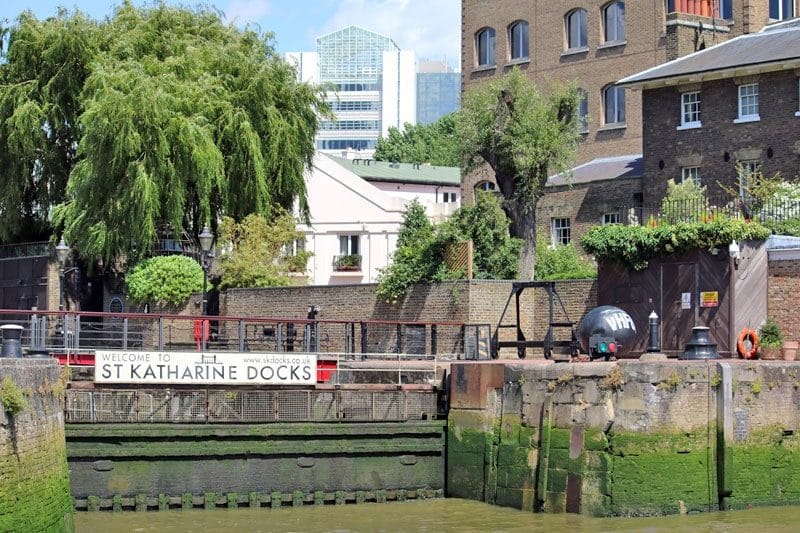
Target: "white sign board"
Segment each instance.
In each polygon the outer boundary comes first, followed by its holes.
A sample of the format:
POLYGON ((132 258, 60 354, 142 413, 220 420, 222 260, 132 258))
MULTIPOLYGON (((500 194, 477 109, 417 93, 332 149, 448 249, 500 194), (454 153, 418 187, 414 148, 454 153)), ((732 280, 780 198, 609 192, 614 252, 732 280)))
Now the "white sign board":
POLYGON ((681 305, 681 309, 691 309, 692 305, 691 304, 691 293, 685 292, 682 295, 681 305))
POLYGON ((311 385, 316 384, 316 355, 304 353, 196 352, 153 352, 122 350, 97 350, 95 357, 95 383, 112 383, 206 385, 214 384, 239 385, 311 385))

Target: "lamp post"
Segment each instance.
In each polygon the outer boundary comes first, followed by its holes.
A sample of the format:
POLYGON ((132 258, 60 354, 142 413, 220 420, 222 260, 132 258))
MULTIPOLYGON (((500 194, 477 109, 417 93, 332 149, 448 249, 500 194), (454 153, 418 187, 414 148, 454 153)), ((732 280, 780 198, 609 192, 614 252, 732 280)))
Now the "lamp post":
POLYGON ((66 270, 65 266, 69 255, 70 249, 67 245, 62 237, 55 249, 58 262, 60 267, 59 272, 59 311, 63 310, 64 306, 64 292, 65 274, 66 270))
POLYGON ((207 313, 207 304, 208 300, 207 289, 208 273, 210 269, 210 255, 211 247, 213 242, 214 236, 208 226, 205 226, 202 231, 198 236, 203 254, 202 266, 204 275, 203 284, 203 297, 202 314, 204 317, 207 313))

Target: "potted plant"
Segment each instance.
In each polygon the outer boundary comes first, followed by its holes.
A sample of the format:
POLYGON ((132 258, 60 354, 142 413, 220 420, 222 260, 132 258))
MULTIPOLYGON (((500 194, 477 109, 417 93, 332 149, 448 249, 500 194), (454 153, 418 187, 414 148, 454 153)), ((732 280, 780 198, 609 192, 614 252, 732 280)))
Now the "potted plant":
POLYGON ((783 342, 783 336, 780 326, 775 322, 773 318, 768 316, 760 331, 759 339, 761 347, 761 359, 770 360, 778 359, 783 342))
POLYGON ((798 341, 788 340, 784 340, 782 348, 782 353, 784 361, 795 361, 798 348, 798 341))

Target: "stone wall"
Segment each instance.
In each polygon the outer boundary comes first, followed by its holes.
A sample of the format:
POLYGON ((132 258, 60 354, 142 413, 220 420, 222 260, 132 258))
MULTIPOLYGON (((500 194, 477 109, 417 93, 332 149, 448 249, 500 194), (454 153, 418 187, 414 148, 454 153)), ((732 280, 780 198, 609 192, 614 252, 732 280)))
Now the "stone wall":
POLYGON ((59 366, 55 360, 40 360, 1 358, 0 363, 0 473, 0 531, 16 531, 45 532, 73 531, 73 508, 67 467, 63 417, 63 405, 64 385, 59 376, 59 366), (22 393, 25 405, 19 412, 11 412, 11 398, 17 393, 22 393))
POLYGON ((692 362, 667 361, 655 362, 626 361, 606 363, 477 365, 465 363, 453 364, 448 446, 448 496, 476 499, 530 511, 571 512, 601 516, 633 516, 671 514, 766 505, 800 505, 800 435, 796 413, 800 404, 799 363, 726 361, 692 362))

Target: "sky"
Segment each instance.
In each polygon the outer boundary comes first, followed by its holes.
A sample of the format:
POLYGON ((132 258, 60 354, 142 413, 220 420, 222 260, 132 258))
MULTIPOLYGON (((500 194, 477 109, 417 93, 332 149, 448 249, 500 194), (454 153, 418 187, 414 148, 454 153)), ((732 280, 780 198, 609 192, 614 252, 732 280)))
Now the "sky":
MULTIPOLYGON (((446 59, 453 67, 460 63, 460 0, 186 0, 182 1, 166 0, 168 4, 185 5, 207 5, 223 13, 226 20, 241 26, 255 23, 263 32, 270 31, 275 34, 276 48, 281 53, 293 51, 315 51, 317 37, 350 25, 357 25, 392 38, 401 49, 414 50, 420 59, 446 59)), ((56 15, 59 5, 70 10, 78 9, 98 21, 112 14, 114 9, 122 1, 110 0, 0 0, 0 21, 5 20, 12 23, 21 12, 27 9, 40 19, 56 15)), ((132 0, 135 5, 152 5, 152 1, 132 0)))

